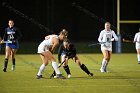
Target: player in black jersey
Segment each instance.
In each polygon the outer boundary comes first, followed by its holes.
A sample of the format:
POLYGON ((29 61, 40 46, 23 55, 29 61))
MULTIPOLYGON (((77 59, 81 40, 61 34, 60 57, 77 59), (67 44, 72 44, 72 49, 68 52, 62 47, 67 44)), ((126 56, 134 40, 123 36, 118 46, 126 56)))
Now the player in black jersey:
POLYGON ((65 39, 61 45, 60 46, 58 52, 58 62, 61 63, 61 57, 62 59, 62 63, 65 59, 64 66, 63 67, 66 72, 68 76, 69 79, 71 77, 71 73, 68 65, 68 61, 71 57, 74 61, 75 59, 75 62, 79 65, 82 70, 90 76, 93 76, 93 72, 92 74, 85 65, 81 63, 80 59, 77 54, 76 51, 76 49, 73 43, 70 43, 68 39, 65 39))

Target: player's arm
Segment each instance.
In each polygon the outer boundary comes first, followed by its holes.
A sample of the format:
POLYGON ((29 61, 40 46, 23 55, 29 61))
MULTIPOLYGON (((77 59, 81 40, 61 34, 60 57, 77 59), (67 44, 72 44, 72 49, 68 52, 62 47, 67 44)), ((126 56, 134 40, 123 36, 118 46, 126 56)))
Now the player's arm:
POLYGON ((51 53, 55 53, 54 52, 56 48, 59 44, 59 42, 58 38, 56 38, 54 37, 52 42, 53 42, 52 48, 50 49, 51 53))
POLYGON ((1 37, 1 43, 6 43, 3 41, 7 41, 8 40, 7 36, 8 37, 6 28, 4 34, 2 39, 1 37))
POLYGON ((137 35, 136 33, 133 41, 134 43, 137 42, 138 33, 137 35))
POLYGON ((7 29, 5 29, 4 36, 3 35, 3 40, 1 41, 7 41, 8 40, 7 29))
POLYGON ((118 38, 114 31, 112 31, 112 34, 114 38, 111 39, 111 41, 118 41, 118 38))
POLYGON ((2 40, 1 35, 0 38, 0 44, 3 43, 2 40))
POLYGON ((103 34, 103 32, 101 31, 99 36, 98 39, 99 42, 102 42, 103 34))
POLYGON ((14 37, 14 40, 10 40, 13 42, 11 43, 15 43, 17 39, 18 41, 22 36, 22 35, 19 29, 18 28, 14 28, 16 29, 16 33, 14 37))

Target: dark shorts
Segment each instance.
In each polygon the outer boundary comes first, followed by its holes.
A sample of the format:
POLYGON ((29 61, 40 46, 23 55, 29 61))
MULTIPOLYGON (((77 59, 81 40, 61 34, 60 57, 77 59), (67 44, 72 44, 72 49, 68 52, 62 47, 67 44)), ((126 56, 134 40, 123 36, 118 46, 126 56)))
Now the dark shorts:
POLYGON ((66 55, 63 51, 61 54, 61 56, 66 55))
POLYGON ((19 44, 17 40, 15 43, 6 43, 6 46, 8 46, 13 49, 18 49, 19 48, 19 44))

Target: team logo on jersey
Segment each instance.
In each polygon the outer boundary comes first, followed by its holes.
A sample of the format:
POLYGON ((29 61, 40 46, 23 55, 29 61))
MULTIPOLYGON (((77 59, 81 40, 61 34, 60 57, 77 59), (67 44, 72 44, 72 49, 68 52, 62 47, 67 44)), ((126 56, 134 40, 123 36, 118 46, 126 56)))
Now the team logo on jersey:
POLYGON ((13 34, 15 34, 15 32, 9 31, 7 33, 8 35, 13 34))

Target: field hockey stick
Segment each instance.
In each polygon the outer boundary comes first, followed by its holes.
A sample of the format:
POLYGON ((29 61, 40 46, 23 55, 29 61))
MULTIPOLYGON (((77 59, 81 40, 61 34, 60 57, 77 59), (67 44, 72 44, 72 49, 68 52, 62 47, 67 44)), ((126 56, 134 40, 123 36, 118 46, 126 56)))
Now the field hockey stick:
POLYGON ((113 42, 112 39, 111 41, 101 42, 90 44, 88 45, 89 47, 97 45, 99 45, 107 43, 113 42))
POLYGON ((0 42, 0 44, 7 43, 12 43, 12 41, 11 41, 7 40, 9 41, 4 41, 0 42))
MULTIPOLYGON (((54 70, 50 77, 51 80, 52 76, 53 78, 55 74, 55 70, 54 70)), ((62 66, 65 61, 65 60, 57 67, 60 68, 62 66)))
POLYGON ((0 44, 0 51, 1 49, 1 44, 8 43, 12 43, 12 41, 1 41, 0 44))
POLYGON ((100 42, 91 44, 87 45, 90 47, 92 46, 99 45, 106 43, 107 42, 100 42))

